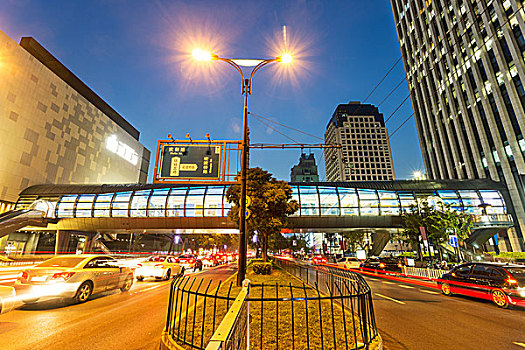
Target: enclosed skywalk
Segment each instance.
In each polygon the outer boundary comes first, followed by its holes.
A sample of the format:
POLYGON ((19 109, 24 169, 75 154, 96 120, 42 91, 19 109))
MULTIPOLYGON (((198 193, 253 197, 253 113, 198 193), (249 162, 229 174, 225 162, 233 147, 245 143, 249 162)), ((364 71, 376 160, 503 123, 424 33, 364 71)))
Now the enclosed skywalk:
MULTIPOLYGON (((183 233, 234 232, 236 225, 227 218, 232 205, 227 202, 225 195, 228 185, 200 185, 130 184, 126 185, 40 185, 29 187, 20 194, 14 211, 33 209, 40 211, 48 222, 43 229, 49 230, 91 232, 128 232, 141 233, 178 232, 183 233)), ((500 230, 512 226, 512 218, 508 214, 505 198, 507 189, 499 183, 488 180, 441 181, 398 181, 300 184, 291 182, 293 199, 298 201, 300 208, 290 219, 294 230, 316 232, 339 232, 351 230, 366 230, 375 234, 377 245, 374 249, 382 250, 392 231, 401 228, 401 213, 424 197, 433 205, 447 204, 456 210, 475 215, 475 223, 473 236, 485 240, 500 230)), ((5 227, 0 221, 0 232, 23 228, 16 226, 5 227)), ((34 226, 34 222, 28 222, 28 226, 34 226)))

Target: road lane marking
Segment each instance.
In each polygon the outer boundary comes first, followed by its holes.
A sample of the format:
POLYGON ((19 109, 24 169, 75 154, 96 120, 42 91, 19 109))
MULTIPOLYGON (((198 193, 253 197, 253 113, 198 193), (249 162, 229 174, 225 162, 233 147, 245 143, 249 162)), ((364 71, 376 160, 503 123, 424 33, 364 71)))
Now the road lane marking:
POLYGON ((525 343, 517 342, 513 342, 513 344, 520 346, 525 348, 525 343))
POLYGON ((150 290, 164 286, 171 283, 171 281, 170 281, 160 284, 150 287, 142 289, 136 292, 142 292, 150 290))
POLYGON ((395 283, 387 281, 382 281, 382 283, 389 284, 395 284, 395 283))
POLYGON ((415 287, 404 285, 400 284, 402 285, 399 285, 399 287, 410 289, 413 289, 415 287))
POLYGON ((425 290, 421 290, 419 291, 424 292, 430 294, 440 294, 440 293, 432 291, 425 290))
POLYGON ((389 297, 378 293, 373 293, 378 296, 395 302, 401 304, 406 304, 406 303, 389 297))

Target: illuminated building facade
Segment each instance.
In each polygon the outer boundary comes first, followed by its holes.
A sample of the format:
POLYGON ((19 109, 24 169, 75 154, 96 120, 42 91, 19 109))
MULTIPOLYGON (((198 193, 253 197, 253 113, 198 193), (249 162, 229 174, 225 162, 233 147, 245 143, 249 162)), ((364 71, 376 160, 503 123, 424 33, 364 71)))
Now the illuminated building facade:
POLYGON ((359 181, 394 180, 395 176, 390 145, 383 115, 379 112, 378 108, 370 104, 362 104, 358 102, 349 102, 351 103, 338 105, 328 125, 325 134, 325 144, 339 144, 343 148, 325 148, 325 165, 327 181, 359 181))
POLYGON ((9 208, 8 204, 14 203, 22 190, 34 184, 69 183, 73 184, 96 183, 146 183, 150 153, 139 141, 139 132, 35 40, 29 37, 22 38, 20 45, 0 31, 0 79, 2 86, 0 94, 0 200, 5 210, 9 208))
MULTIPOLYGON (((0 30, 0 214, 12 209, 21 191, 34 184, 137 183, 146 183, 150 153, 139 141, 139 132, 129 123, 34 39, 30 37, 22 38, 19 45, 0 30)), ((17 234, 0 239, 0 252, 8 243, 17 250, 33 237, 29 235, 17 234)))
POLYGON ((429 179, 469 179, 488 178, 505 183, 512 199, 508 210, 514 215, 515 227, 500 236, 500 249, 524 250, 525 210, 525 195, 523 177, 525 173, 525 90, 523 86, 525 79, 525 15, 522 1, 514 0, 431 1, 411 0, 391 0, 392 8, 425 165, 429 179))

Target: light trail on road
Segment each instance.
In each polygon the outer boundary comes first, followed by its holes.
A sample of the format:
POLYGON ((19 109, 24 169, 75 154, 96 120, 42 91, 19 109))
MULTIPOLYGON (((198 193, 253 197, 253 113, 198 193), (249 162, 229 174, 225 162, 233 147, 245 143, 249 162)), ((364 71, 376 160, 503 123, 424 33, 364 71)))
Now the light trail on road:
MULTIPOLYGON (((160 342, 160 338, 165 322, 171 281, 149 281, 135 282, 131 290, 125 293, 114 291, 92 296, 85 304, 74 304, 70 302, 54 300, 21 307, 10 312, 0 315, 0 350, 44 350, 83 349, 98 350, 145 349, 157 350, 160 342)), ((224 281, 236 272, 236 264, 228 264, 194 273, 186 273, 197 278, 212 279, 212 286, 216 286, 220 280, 224 281)))

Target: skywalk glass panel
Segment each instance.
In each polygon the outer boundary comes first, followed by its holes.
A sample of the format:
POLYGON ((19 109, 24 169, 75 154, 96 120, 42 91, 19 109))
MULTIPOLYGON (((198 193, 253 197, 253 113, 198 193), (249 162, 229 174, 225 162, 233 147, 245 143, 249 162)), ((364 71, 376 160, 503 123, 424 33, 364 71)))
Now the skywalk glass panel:
POLYGON ((206 188, 204 187, 190 187, 186 200, 186 204, 185 217, 202 217, 203 215, 204 196, 206 188))
POLYGON ((301 216, 319 216, 319 199, 317 189, 317 187, 313 186, 300 186, 299 190, 300 192, 300 201, 301 205, 300 209, 301 213, 301 216))
POLYGON ((207 189, 206 194, 204 198, 204 217, 222 217, 222 203, 225 190, 225 186, 209 186, 207 189))
POLYGON ((77 198, 77 195, 64 195, 60 200, 57 206, 57 214, 59 218, 63 217, 65 218, 70 217, 74 217, 74 205, 77 198))
POLYGON ((369 216, 368 215, 372 216, 379 215, 379 202, 377 194, 375 190, 369 189, 357 189, 359 200, 360 207, 361 211, 360 210, 361 215, 369 216))
POLYGON ((358 199, 355 188, 350 188, 338 187, 338 191, 341 205, 341 215, 359 215, 359 208, 358 199))
POLYGON ((147 206, 149 197, 151 193, 151 190, 144 190, 142 191, 136 191, 132 197, 130 215, 131 213, 131 217, 147 217, 147 206))
POLYGON ((410 211, 410 209, 412 205, 416 205, 417 207, 417 202, 415 198, 413 193, 408 191, 398 191, 398 194, 402 211, 410 211))
POLYGON ((91 217, 92 215, 93 204, 96 196, 95 194, 83 194, 78 196, 78 199, 75 212, 75 217, 91 217))
POLYGON ((477 191, 473 190, 459 190, 458 192, 461 199, 463 203, 463 210, 467 213, 478 215, 482 215, 482 208, 480 207, 481 201, 477 191))
MULTIPOLYGON (((291 186, 292 192, 292 200, 296 200, 298 204, 300 204, 299 191, 299 190, 298 186, 291 186)), ((299 216, 300 214, 300 210, 298 210, 293 214, 290 216, 299 216)))
POLYGON ((458 195, 456 191, 452 190, 438 190, 437 192, 438 196, 442 199, 445 204, 450 206, 453 209, 458 211, 462 211, 463 210, 461 202, 461 200, 458 195))
POLYGON ((184 203, 187 191, 187 188, 181 187, 183 188, 172 188, 168 198, 168 202, 167 217, 179 217, 184 216, 184 203))
POLYGON ((113 197, 113 193, 109 193, 107 194, 100 194, 96 196, 94 207, 94 217, 109 217, 110 215, 110 209, 111 201, 113 197))
POLYGON ((130 202, 132 192, 117 192, 113 200, 111 214, 112 217, 128 217, 129 212, 130 202))
POLYGON ((395 191, 377 190, 380 202, 380 209, 381 215, 400 215, 400 203, 397 197, 397 193, 395 191))
POLYGON ((319 192, 320 200, 321 215, 332 215, 339 216, 340 214, 339 201, 337 192, 335 187, 318 187, 319 192))
POLYGON ((488 215, 497 214, 505 214, 506 210, 504 201, 499 191, 493 190, 480 190, 479 192, 481 196, 483 201, 486 205, 486 212, 488 215))
POLYGON ((230 212, 233 205, 227 201, 227 199, 224 195, 223 202, 223 215, 224 217, 228 216, 229 211, 230 212))
POLYGON ((169 187, 164 189, 153 189, 149 202, 148 207, 148 217, 164 217, 166 212, 166 208, 167 198, 169 191, 169 187))

